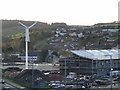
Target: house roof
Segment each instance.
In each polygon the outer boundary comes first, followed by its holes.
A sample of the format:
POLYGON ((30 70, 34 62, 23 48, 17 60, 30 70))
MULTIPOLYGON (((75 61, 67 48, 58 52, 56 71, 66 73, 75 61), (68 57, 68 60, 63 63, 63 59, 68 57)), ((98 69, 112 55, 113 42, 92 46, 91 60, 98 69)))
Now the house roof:
POLYGON ((71 50, 72 53, 76 55, 81 57, 90 59, 95 60, 103 60, 116 59, 120 59, 120 49, 115 50, 117 49, 109 49, 107 50, 71 50))

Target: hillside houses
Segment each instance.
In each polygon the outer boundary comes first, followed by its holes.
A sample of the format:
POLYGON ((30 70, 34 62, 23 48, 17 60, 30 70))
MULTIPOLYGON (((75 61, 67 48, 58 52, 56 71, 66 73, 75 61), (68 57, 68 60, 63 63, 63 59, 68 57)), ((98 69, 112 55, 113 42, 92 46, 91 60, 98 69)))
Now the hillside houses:
POLYGON ((117 35, 118 29, 102 29, 98 28, 100 29, 95 28, 89 29, 89 27, 87 28, 77 29, 79 28, 62 28, 64 27, 60 28, 61 27, 57 28, 58 29, 54 30, 53 34, 54 33, 52 37, 49 40, 49 45, 54 46, 52 47, 59 49, 57 50, 67 51, 77 49, 95 49, 93 48, 98 49, 102 49, 108 47, 106 46, 110 46, 107 48, 111 49, 109 48, 115 47, 117 46, 117 35), (116 38, 114 38, 115 36, 116 38))
POLYGON ((78 48, 79 45, 78 38, 84 37, 83 33, 79 30, 73 29, 75 30, 71 29, 73 30, 69 29, 63 28, 57 28, 55 32, 54 31, 54 36, 52 36, 50 40, 48 41, 50 41, 49 44, 56 48, 61 49, 64 51, 68 50, 69 49, 75 49, 76 45, 78 48))

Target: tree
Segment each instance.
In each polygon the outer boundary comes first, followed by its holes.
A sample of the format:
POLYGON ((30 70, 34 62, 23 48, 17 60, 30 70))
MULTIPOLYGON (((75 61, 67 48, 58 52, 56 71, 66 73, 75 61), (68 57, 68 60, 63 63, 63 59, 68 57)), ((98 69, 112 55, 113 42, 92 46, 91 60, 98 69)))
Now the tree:
POLYGON ((45 60, 48 54, 48 50, 42 50, 41 53, 41 61, 44 62, 45 62, 45 60))
POLYGON ((13 47, 9 46, 8 46, 5 51, 6 53, 10 53, 13 52, 13 47))

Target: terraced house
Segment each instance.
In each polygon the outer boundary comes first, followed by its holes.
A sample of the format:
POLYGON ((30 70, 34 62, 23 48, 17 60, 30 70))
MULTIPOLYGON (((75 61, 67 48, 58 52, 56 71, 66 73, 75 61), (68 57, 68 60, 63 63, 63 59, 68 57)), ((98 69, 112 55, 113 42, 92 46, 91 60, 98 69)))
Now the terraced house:
POLYGON ((106 50, 73 50, 70 52, 74 55, 67 57, 61 58, 60 61, 60 68, 61 74, 64 74, 66 70, 67 75, 70 72, 74 72, 78 74, 79 76, 79 74, 86 75, 91 75, 95 74, 99 76, 104 75, 109 75, 111 70, 115 71, 118 70, 119 72, 120 68, 120 54, 119 56, 120 49, 110 49, 106 50))

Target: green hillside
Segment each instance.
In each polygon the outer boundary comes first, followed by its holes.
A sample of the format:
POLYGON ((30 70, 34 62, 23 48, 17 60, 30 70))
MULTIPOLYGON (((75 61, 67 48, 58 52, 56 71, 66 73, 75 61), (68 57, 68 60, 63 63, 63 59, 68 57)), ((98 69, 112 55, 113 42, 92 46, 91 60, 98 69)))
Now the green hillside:
MULTIPOLYGON (((28 26, 32 24, 33 23, 35 22, 33 21, 29 21, 15 20, 2 20, 2 35, 4 36, 8 36, 13 35, 19 33, 23 33, 24 32, 24 28, 18 23, 19 21, 27 25, 28 26)), ((50 27, 50 25, 46 23, 38 22, 37 23, 33 28, 40 28, 38 29, 50 27)))

